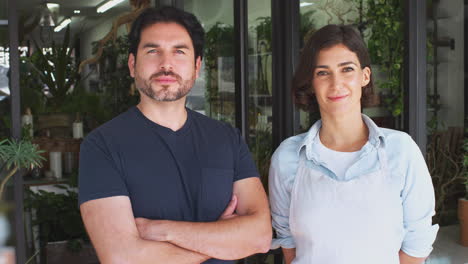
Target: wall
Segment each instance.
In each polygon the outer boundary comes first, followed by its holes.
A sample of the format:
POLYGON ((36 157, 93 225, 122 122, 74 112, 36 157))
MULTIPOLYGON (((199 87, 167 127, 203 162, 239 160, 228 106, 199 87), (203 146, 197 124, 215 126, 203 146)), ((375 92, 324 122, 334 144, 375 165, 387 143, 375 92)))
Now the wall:
MULTIPOLYGON (((464 0, 441 0, 437 10, 439 14, 438 25, 439 37, 449 37, 455 39, 455 50, 452 50, 448 47, 438 47, 438 59, 440 62, 438 65, 438 91, 440 95, 440 101, 442 107, 439 113, 439 128, 443 129, 452 126, 463 127, 464 123, 464 52, 465 47, 464 38, 464 0)), ((428 83, 433 86, 433 78, 431 75, 428 83)), ((432 69, 432 65, 428 65, 432 69)))

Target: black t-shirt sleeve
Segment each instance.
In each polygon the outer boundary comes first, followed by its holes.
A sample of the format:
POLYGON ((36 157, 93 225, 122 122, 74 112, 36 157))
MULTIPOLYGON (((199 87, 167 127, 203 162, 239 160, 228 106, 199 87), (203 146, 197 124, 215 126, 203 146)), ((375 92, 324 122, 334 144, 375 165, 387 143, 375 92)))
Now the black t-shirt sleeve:
POLYGON ((235 181, 251 177, 260 177, 258 172, 250 151, 249 151, 248 147, 240 133, 238 129, 235 128, 236 132, 238 151, 236 161, 234 180, 235 181))
POLYGON ((99 133, 91 133, 82 143, 80 149, 79 180, 79 203, 80 205, 86 201, 113 196, 128 196, 128 192, 122 172, 118 167, 117 163, 105 143, 99 135, 99 133))

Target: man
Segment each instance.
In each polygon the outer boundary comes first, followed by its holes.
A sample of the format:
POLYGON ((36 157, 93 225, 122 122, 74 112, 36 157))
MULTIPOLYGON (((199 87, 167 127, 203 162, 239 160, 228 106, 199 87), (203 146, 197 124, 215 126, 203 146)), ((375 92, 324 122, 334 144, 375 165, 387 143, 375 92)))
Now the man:
POLYGON ((171 7, 156 9, 146 9, 133 24, 129 37, 130 44, 128 66, 140 94, 140 103, 89 134, 82 143, 80 157, 80 177, 79 198, 81 213, 86 227, 101 263, 234 263, 228 260, 239 259, 258 252, 265 252, 270 248, 271 228, 267 199, 248 149, 238 131, 227 125, 185 108, 186 97, 200 72, 204 39, 204 32, 200 24, 193 15, 171 7))

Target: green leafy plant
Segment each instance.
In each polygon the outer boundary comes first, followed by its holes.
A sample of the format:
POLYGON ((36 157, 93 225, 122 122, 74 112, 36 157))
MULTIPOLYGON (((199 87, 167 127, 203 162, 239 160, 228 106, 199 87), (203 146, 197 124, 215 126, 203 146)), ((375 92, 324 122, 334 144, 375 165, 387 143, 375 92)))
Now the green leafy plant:
MULTIPOLYGON (((103 48, 103 53, 99 60, 99 89, 105 92, 99 95, 101 102, 95 106, 101 109, 107 109, 107 112, 101 114, 100 120, 106 121, 119 114, 127 110, 132 106, 138 103, 139 99, 139 94, 131 89, 133 83, 133 79, 130 75, 127 63, 129 45, 127 36, 119 36, 113 41, 107 42, 103 48)), ((93 48, 93 53, 97 52, 99 43, 95 41, 93 48)), ((99 111, 99 109, 93 109, 93 114, 97 110, 99 111)))
POLYGON ((5 186, 8 181, 20 168, 31 169, 42 166, 42 161, 45 159, 40 155, 44 151, 38 150, 37 146, 33 144, 27 140, 13 140, 5 139, 0 142, 0 159, 3 163, 3 167, 0 171, 1 173, 6 168, 6 174, 5 178, 1 180, 0 185, 0 199, 2 199, 5 186))
POLYGON ((273 152, 272 145, 272 136, 271 129, 267 128, 257 127, 255 131, 255 136, 253 136, 249 142, 249 148, 251 149, 252 153, 254 159, 260 175, 261 180, 265 190, 268 190, 268 175, 270 163, 271 156, 273 152))
POLYGON ((28 198, 26 199, 25 206, 28 209, 36 209, 36 217, 31 224, 38 226, 41 246, 45 246, 48 242, 63 241, 67 240, 67 246, 70 251, 77 252, 82 248, 83 242, 89 242, 80 214, 78 203, 78 194, 72 187, 61 185, 56 185, 56 187, 63 189, 66 193, 60 193, 48 192, 41 190, 37 192, 28 191, 28 198))
POLYGON ((206 32, 205 39, 205 48, 204 53, 206 87, 205 95, 207 112, 209 116, 216 117, 217 114, 222 114, 226 116, 234 116, 234 110, 230 111, 217 106, 221 97, 219 93, 220 89, 219 85, 218 64, 218 57, 230 57, 234 58, 234 26, 217 22, 206 32), (226 113, 220 113, 224 111, 226 113))
POLYGON ((67 29, 63 43, 60 45, 53 43, 50 51, 44 51, 36 44, 36 50, 28 60, 41 85, 36 86, 43 94, 43 84, 47 87, 49 95, 46 96, 47 111, 52 112, 60 112, 61 106, 67 102, 69 95, 76 91, 80 81, 80 77, 74 56, 73 55, 73 50, 69 47, 70 41, 70 30, 68 27, 67 29))
POLYGON ((403 1, 399 0, 369 0, 366 16, 366 20, 367 28, 370 29, 370 36, 368 42, 368 46, 372 62, 379 65, 381 72, 385 73, 387 79, 376 81, 377 85, 384 90, 384 105, 391 113, 395 117, 400 116, 403 112, 403 97, 402 80, 403 74, 402 70, 404 50, 404 46, 403 9, 403 1))

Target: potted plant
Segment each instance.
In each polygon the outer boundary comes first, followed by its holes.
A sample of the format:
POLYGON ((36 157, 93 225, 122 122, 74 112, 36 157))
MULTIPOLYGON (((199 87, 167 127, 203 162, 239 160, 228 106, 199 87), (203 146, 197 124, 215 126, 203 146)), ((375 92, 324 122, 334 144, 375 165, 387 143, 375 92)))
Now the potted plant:
POLYGON ((3 201, 3 193, 9 179, 20 169, 32 169, 36 167, 41 167, 43 158, 41 155, 42 151, 38 150, 37 147, 28 140, 13 140, 5 139, 0 141, 0 175, 6 174, 0 182, 0 247, 3 246, 8 236, 9 230, 8 224, 6 219, 6 215, 10 207, 7 203, 3 201))
POLYGON ((49 192, 42 190, 35 192, 28 190, 28 195, 25 202, 25 208, 35 212, 32 221, 32 225, 38 227, 39 233, 39 247, 41 259, 41 263, 65 263, 69 264, 88 263, 98 263, 97 256, 91 244, 81 219, 78 203, 78 195, 76 191, 77 183, 77 172, 72 175, 67 185, 54 185, 64 192, 49 192))
POLYGON ((40 131, 48 129, 51 135, 63 136, 67 137, 71 132, 71 128, 76 112, 67 113, 67 106, 73 103, 74 95, 79 91, 80 79, 76 58, 74 56, 73 50, 70 46, 70 29, 67 28, 63 42, 60 45, 53 42, 50 47, 44 48, 35 43, 35 52, 28 58, 23 58, 24 67, 29 69, 29 75, 22 77, 30 80, 24 84, 30 85, 24 90, 41 95, 35 102, 28 102, 32 105, 35 105, 39 113, 36 127, 40 131), (38 106, 36 102, 40 102, 43 104, 38 106))
POLYGON ((463 173, 464 173, 466 193, 464 198, 460 198, 458 202, 458 213, 460 225, 460 244, 468 248, 468 139, 465 139, 464 146, 464 152, 463 169, 464 167, 463 173))

